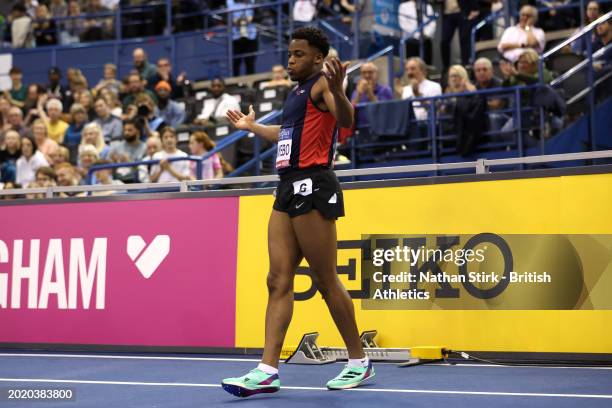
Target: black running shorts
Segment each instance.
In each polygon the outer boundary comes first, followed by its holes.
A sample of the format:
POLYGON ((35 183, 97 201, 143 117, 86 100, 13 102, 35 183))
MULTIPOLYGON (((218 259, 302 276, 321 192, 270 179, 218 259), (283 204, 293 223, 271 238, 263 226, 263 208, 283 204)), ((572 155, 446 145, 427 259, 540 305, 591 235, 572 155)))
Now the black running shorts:
POLYGON ((313 209, 317 209, 326 219, 335 219, 344 216, 344 209, 343 194, 338 180, 334 172, 330 169, 317 167, 299 170, 295 170, 281 176, 281 180, 274 193, 275 197, 273 208, 278 211, 287 213, 291 218, 308 213, 313 209))

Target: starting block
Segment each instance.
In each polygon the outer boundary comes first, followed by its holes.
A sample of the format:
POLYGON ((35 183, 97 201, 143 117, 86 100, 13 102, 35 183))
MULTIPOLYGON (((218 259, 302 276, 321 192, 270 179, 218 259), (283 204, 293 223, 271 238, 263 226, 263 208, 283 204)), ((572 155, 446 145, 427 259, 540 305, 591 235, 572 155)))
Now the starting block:
MULTIPOLYGON (((401 366, 410 366, 423 364, 444 359, 446 352, 444 348, 438 347, 420 347, 411 349, 405 348, 382 348, 377 345, 375 338, 377 334, 376 330, 364 331, 360 336, 361 341, 363 345, 365 354, 373 361, 402 362, 401 366)), ((319 347, 316 342, 319 336, 318 332, 304 334, 298 346, 289 356, 284 362, 288 364, 311 364, 316 365, 332 363, 341 360, 348 360, 348 352, 345 348, 327 347, 319 347)))

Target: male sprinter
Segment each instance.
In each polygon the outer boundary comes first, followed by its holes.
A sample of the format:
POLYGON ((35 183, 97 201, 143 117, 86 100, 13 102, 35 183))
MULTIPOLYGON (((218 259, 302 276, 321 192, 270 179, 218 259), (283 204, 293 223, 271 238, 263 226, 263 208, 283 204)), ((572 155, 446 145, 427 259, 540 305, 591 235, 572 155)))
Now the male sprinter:
POLYGON ((344 93, 342 85, 346 72, 346 66, 336 59, 327 62, 325 72, 322 65, 330 47, 327 37, 320 29, 303 27, 293 31, 289 47, 288 74, 298 84, 290 93, 285 103, 281 126, 265 126, 256 123, 253 108, 247 116, 238 111, 229 111, 226 116, 236 128, 250 131, 267 140, 278 143, 276 165, 280 178, 268 227, 268 246, 270 266, 267 282, 269 296, 265 321, 265 345, 262 359, 258 367, 241 377, 223 379, 223 389, 234 395, 244 397, 259 393, 269 393, 279 391, 278 363, 284 339, 292 316, 294 295, 293 286, 295 272, 304 257, 307 261, 314 280, 348 349, 349 362, 339 375, 326 384, 329 389, 353 388, 374 375, 372 364, 365 355, 359 338, 352 301, 337 276, 336 266, 337 244, 335 220, 344 215, 343 196, 338 180, 331 169, 337 128, 352 126, 354 109, 344 93))

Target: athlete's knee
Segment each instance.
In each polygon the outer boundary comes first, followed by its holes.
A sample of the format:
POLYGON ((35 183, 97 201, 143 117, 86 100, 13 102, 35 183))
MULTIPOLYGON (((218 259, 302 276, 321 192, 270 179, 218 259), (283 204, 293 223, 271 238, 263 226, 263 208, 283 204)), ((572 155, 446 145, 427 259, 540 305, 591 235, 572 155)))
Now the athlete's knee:
POLYGON ((289 277, 289 273, 284 273, 280 271, 271 269, 268 274, 266 283, 270 295, 278 295, 276 296, 284 295, 291 292, 293 289, 293 285, 292 281, 289 277))
POLYGON ((336 272, 325 274, 317 273, 316 271, 312 271, 312 279, 318 290, 325 300, 331 293, 332 293, 340 288, 340 283, 337 277, 336 272))

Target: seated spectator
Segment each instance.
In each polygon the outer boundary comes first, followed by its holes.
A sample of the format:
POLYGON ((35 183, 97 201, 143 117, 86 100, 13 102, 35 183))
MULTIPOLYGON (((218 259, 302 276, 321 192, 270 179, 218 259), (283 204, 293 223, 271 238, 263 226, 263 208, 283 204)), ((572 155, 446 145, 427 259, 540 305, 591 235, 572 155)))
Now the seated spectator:
POLYGON ((472 92, 476 91, 476 87, 470 82, 467 72, 463 66, 459 65, 454 65, 449 68, 448 83, 444 93, 457 93, 472 92))
POLYGON ((153 155, 153 160, 160 160, 160 165, 152 165, 150 176, 151 182, 160 182, 160 183, 186 180, 190 180, 190 168, 188 160, 169 162, 168 159, 188 156, 186 153, 176 148, 177 142, 177 135, 174 129, 170 127, 165 127, 161 133, 162 150, 153 155))
MULTIPOLYGON (((514 65, 503 61, 500 68, 504 77, 503 86, 531 85, 539 82, 539 72, 538 67, 539 55, 535 50, 527 49, 520 54, 515 69, 514 65)), ((553 81, 553 74, 544 66, 543 77, 544 84, 553 81)))
POLYGON ((66 131, 68 129, 69 125, 61 119, 63 107, 61 102, 56 99, 47 100, 47 96, 43 96, 39 99, 38 112, 40 117, 47 127, 48 137, 58 143, 63 143, 66 131), (43 105, 46 106, 47 113, 46 114, 43 105))
POLYGON ((93 121, 101 127, 105 142, 109 144, 113 142, 121 139, 122 133, 122 121, 116 116, 112 115, 106 100, 102 97, 98 97, 95 102, 94 106, 97 118, 93 121))
MULTIPOLYGON (((142 160, 146 153, 146 144, 141 139, 141 132, 135 120, 126 120, 123 125, 123 140, 112 147, 109 154, 109 158, 114 162, 134 162, 142 160)), ((124 182, 138 182, 138 172, 136 168, 119 168, 116 172, 117 176, 124 182)))
MULTIPOLYGON (((58 186, 64 187, 79 186, 81 179, 75 167, 68 163, 59 164, 55 170, 57 177, 57 182, 58 186)), ((61 192, 58 197, 82 197, 88 194, 84 192, 61 192)))
POLYGON ((144 82, 147 83, 154 78, 157 73, 157 68, 153 65, 149 63, 146 52, 142 48, 138 48, 133 51, 133 59, 134 67, 144 82))
POLYGON ((85 109, 88 115, 88 117, 92 118, 96 116, 93 95, 88 89, 84 89, 75 95, 77 103, 81 104, 85 109))
MULTIPOLYGON (((596 77, 600 78, 612 69, 612 47, 608 47, 603 53, 603 55, 597 58, 593 63, 593 67, 596 72, 596 77)), ((601 47, 607 47, 612 41, 612 22, 609 20, 599 24, 596 29, 596 33, 601 43, 601 47)))
MULTIPOLYGON (((197 166, 196 162, 190 162, 190 172, 192 180, 203 180, 217 178, 223 178, 223 170, 219 154, 216 153, 202 162, 201 174, 197 174, 197 166)), ((193 132, 190 136, 189 146, 191 154, 195 156, 203 156, 208 152, 214 149, 215 144, 204 131, 193 132)))
MULTIPOLYGON (((442 93, 441 85, 436 82, 427 79, 427 67, 423 60, 417 57, 413 57, 407 60, 405 67, 406 75, 410 85, 402 87, 401 99, 408 99, 422 97, 431 97, 443 94, 442 93)), ((413 110, 416 120, 427 120, 428 114, 426 105, 416 101, 413 105, 413 110)))
POLYGON ((22 82, 23 75, 21 69, 14 67, 10 69, 9 74, 11 81, 11 86, 10 90, 6 90, 5 93, 9 99, 11 105, 22 108, 26 99, 28 89, 22 82))
POLYGON ((78 151, 81 151, 85 145, 91 145, 95 147, 98 154, 99 158, 105 159, 109 156, 111 149, 105 143, 103 134, 101 128, 99 124, 95 122, 91 122, 84 126, 82 133, 81 143, 80 143, 78 151))
POLYGON ((4 183, 11 182, 15 182, 16 174, 16 165, 17 161, 21 156, 21 137, 15 130, 10 130, 4 133, 4 145, 2 149, 0 149, 0 182, 4 183))
POLYGON ((156 96, 149 90, 145 88, 145 81, 142 80, 140 74, 136 73, 131 73, 128 78, 128 89, 129 95, 125 96, 122 102, 123 104, 123 109, 126 110, 129 105, 135 104, 135 100, 138 95, 142 93, 145 93, 152 97, 155 102, 157 101, 156 96))
POLYGON ((85 125, 88 121, 88 117, 87 113, 85 109, 81 104, 75 103, 70 109, 71 119, 71 123, 67 129, 62 143, 69 147, 75 147, 80 144, 82 132, 85 125))
POLYGON ((163 57, 158 60, 156 73, 146 85, 152 90, 154 90, 157 84, 162 81, 167 82, 171 88, 170 99, 176 99, 183 98, 184 94, 183 87, 186 79, 185 72, 181 72, 175 80, 172 74, 172 68, 169 58, 163 57))
POLYGON ((50 14, 51 12, 52 17, 64 17, 67 15, 68 9, 67 5, 65 1, 66 0, 50 0, 49 8, 50 14))
MULTIPOLYGON (((493 66, 490 60, 484 57, 476 60, 473 67, 476 82, 475 85, 478 90, 487 89, 498 88, 502 86, 502 80, 494 76, 493 66)), ((489 130, 499 130, 507 120, 507 116, 505 114, 493 112, 492 111, 503 109, 506 104, 504 99, 494 97, 494 95, 484 96, 487 102, 489 130)))
MULTIPOLYGON (((516 68, 511 64, 507 63, 500 65, 504 79, 503 86, 513 86, 530 85, 539 83, 539 74, 538 65, 539 57, 537 52, 528 48, 519 56, 516 68)), ((534 118, 538 113, 538 109, 529 109, 521 112, 521 120, 524 128, 528 128, 538 121, 534 118)), ((522 107, 533 105, 534 90, 526 90, 521 92, 522 107)), ((561 128, 564 120, 560 117, 552 117, 551 122, 552 128, 557 130, 561 128)), ((553 74, 545 67, 542 75, 544 83, 549 84, 553 79, 553 74)), ((501 131, 509 132, 514 130, 514 118, 510 118, 503 127, 501 131)))
POLYGON ((68 44, 80 42, 84 32, 86 31, 85 20, 82 18, 83 14, 78 0, 69 0, 68 5, 68 9, 67 16, 71 18, 63 21, 62 30, 60 34, 61 44, 68 44))
MULTIPOLYGON (((0 132, 10 129, 10 125, 8 122, 8 114, 10 110, 11 106, 9 99, 3 94, 0 94, 0 132)), ((0 140, 1 142, 1 137, 0 140)))
POLYGON ((56 33, 57 31, 55 22, 52 18, 46 5, 42 4, 36 7, 36 17, 32 26, 35 42, 37 47, 55 45, 58 43, 56 33))
POLYGON ((104 65, 104 77, 101 79, 93 90, 93 92, 97 97, 99 92, 103 89, 107 89, 114 93, 114 94, 118 96, 121 90, 121 82, 116 78, 117 72, 117 68, 115 64, 109 63, 104 65))
POLYGON ((37 151, 41 153, 45 158, 48 163, 50 160, 50 155, 53 150, 57 148, 58 144, 56 141, 48 137, 48 129, 46 124, 41 119, 35 120, 32 126, 32 135, 34 139, 36 146, 37 151))
MULTIPOLYGON (((595 29, 591 35, 585 35, 575 41, 571 45, 571 49, 575 54, 582 55, 586 55, 587 51, 587 41, 591 41, 596 48, 601 46, 598 40, 595 29)), ((601 13, 599 4, 595 1, 591 1, 587 3, 586 11, 584 17, 584 25, 573 32, 572 36, 576 34, 585 26, 591 23, 600 17, 601 13)))
POLYGON ((81 180, 86 180, 87 175, 90 167, 100 159, 98 152, 95 146, 90 144, 85 144, 80 146, 79 147, 78 166, 75 170, 79 173, 81 180))
POLYGON ((24 120, 26 126, 31 123, 34 119, 38 117, 37 104, 38 106, 38 100, 41 96, 46 94, 46 90, 41 86, 37 84, 32 84, 28 86, 28 90, 25 102, 24 103, 23 112, 26 116, 24 120))
MULTIPOLYGON (((62 76, 61 70, 56 67, 51 67, 48 72, 48 77, 49 83, 46 89, 49 98, 54 98, 60 100, 64 104, 67 100, 67 89, 60 83, 62 76)), ((67 103, 65 107, 67 107, 71 104, 67 103)))
MULTIPOLYGON (((85 22, 86 31, 81 36, 82 41, 97 41, 105 39, 112 38, 113 26, 113 21, 112 17, 106 17, 98 16, 96 17, 88 18, 85 22)), ((110 10, 102 5, 101 0, 88 0, 87 5, 84 10, 86 14, 91 15, 106 13, 110 13, 110 10)))
POLYGON ((122 105, 117 95, 107 89, 103 88, 100 92, 100 96, 105 100, 107 105, 110 110, 110 113, 117 118, 121 118, 123 114, 123 110, 122 105))
POLYGON ((534 49, 539 54, 543 52, 545 47, 545 34, 542 29, 535 27, 538 17, 538 13, 536 8, 530 5, 526 5, 521 8, 520 13, 519 22, 517 25, 506 28, 502 36, 498 45, 498 50, 503 56, 507 60, 513 63, 517 61, 520 55, 527 49, 534 49))
POLYGON ((59 146, 51 152, 50 157, 51 161, 50 162, 51 167, 56 168, 59 164, 64 163, 70 163, 70 153, 69 149, 64 146, 59 146))
POLYGON ((226 120, 225 116, 228 110, 240 110, 240 106, 238 100, 225 92, 225 81, 221 78, 216 78, 211 81, 211 90, 212 98, 204 100, 204 104, 201 112, 194 122, 197 124, 204 126, 211 125, 220 122, 225 122, 226 120))
POLYGON ((285 87, 291 88, 293 85, 292 81, 287 78, 287 74, 285 69, 283 65, 277 64, 272 67, 272 79, 264 84, 264 88, 285 87))
MULTIPOLYGON (((113 173, 112 169, 102 169, 95 171, 95 185, 120 185, 125 184, 121 181, 113 178, 113 173)), ((114 194, 117 191, 109 190, 103 191, 96 191, 92 192, 92 196, 105 196, 114 194)), ((95 165, 100 165, 111 164, 112 162, 108 160, 100 160, 95 163, 95 165)))
POLYGON ((30 48, 34 46, 34 39, 32 29, 32 21, 31 16, 28 15, 26 7, 22 3, 17 3, 12 7, 11 16, 11 40, 13 48, 30 48))
MULTIPOLYGON (((154 154, 162 150, 162 145, 160 137, 149 137, 146 141, 146 149, 147 155, 141 160, 146 161, 152 161, 154 154)), ((139 166, 139 179, 141 183, 150 183, 150 177, 151 169, 153 165, 149 164, 139 166)))
POLYGON ((134 118, 142 123, 140 126, 142 132, 141 137, 145 139, 159 132, 164 127, 167 125, 162 117, 158 116, 158 109, 153 99, 148 94, 142 93, 135 99, 136 110, 134 118))
POLYGON ((23 112, 20 108, 15 106, 10 108, 8 114, 8 124, 10 125, 10 129, 18 132, 20 136, 25 135, 28 131, 28 130, 24 123, 23 112))
POLYGON ((21 137, 21 156, 16 162, 16 181, 18 184, 25 185, 35 180, 35 174, 38 168, 49 165, 49 164, 45 157, 37 148, 37 146, 33 138, 29 136, 21 137))
POLYGON ((159 116, 165 124, 174 128, 180 126, 185 120, 185 109, 184 104, 180 104, 170 98, 172 89, 169 83, 165 81, 159 81, 155 87, 155 91, 158 98, 157 108, 159 109, 159 116))
MULTIPOLYGON (((57 185, 57 177, 53 168, 47 166, 43 166, 38 168, 35 173, 35 180, 27 185, 26 188, 45 188, 52 187, 57 185)), ((46 193, 29 193, 31 194, 26 194, 26 198, 29 199, 46 198, 46 193)))
MULTIPOLYGON (((360 67, 360 79, 355 90, 352 92, 351 101, 354 106, 360 103, 381 101, 394 99, 392 91, 388 86, 378 84, 378 68, 374 63, 366 62, 360 67)), ((367 123, 367 112, 363 109, 358 109, 356 117, 357 125, 363 125, 367 123)))
MULTIPOLYGON (((420 32, 415 30, 419 28, 417 4, 414 0, 403 1, 399 6, 398 12, 399 24, 404 36, 412 34, 412 36, 406 40, 406 57, 420 56, 420 32)), ((436 22, 434 20, 423 27, 424 60, 428 64, 432 64, 432 40, 436 31, 436 22)), ((431 5, 428 3, 424 9, 425 15, 421 18, 425 23, 427 16, 434 16, 434 11, 431 5)))

